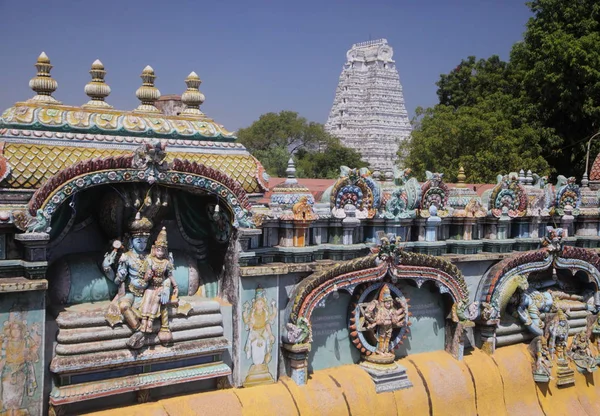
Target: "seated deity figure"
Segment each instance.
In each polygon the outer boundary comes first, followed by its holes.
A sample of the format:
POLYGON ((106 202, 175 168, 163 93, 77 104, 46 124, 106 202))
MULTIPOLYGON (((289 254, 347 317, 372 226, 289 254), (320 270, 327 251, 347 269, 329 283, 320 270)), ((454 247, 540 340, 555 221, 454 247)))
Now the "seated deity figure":
POLYGON ((160 316, 161 324, 158 336, 161 343, 166 344, 172 341, 172 335, 169 326, 169 316, 168 305, 178 305, 178 287, 173 275, 174 266, 173 261, 168 254, 167 230, 163 227, 159 234, 155 243, 152 247, 151 253, 146 259, 142 267, 143 271, 143 279, 147 282, 148 286, 143 293, 139 309, 139 313, 141 318, 140 331, 145 334, 149 334, 153 332, 153 321, 160 316))
POLYGON ((147 254, 146 250, 149 236, 153 225, 151 221, 138 213, 130 226, 130 249, 121 255, 118 261, 116 273, 113 268, 120 245, 117 240, 113 246, 115 250, 106 254, 102 266, 106 276, 119 286, 119 291, 109 307, 105 318, 112 327, 123 320, 134 332, 138 331, 140 325, 138 309, 141 303, 142 296, 148 284, 143 278, 142 267, 147 254))
POLYGON ((391 295, 388 284, 384 284, 380 291, 378 298, 361 305, 362 314, 367 322, 366 329, 374 330, 376 334, 377 345, 375 354, 388 356, 393 354, 390 350, 390 343, 393 329, 404 325, 405 312, 402 306, 394 307, 394 300, 391 295))
POLYGON ((577 368, 582 374, 586 372, 591 373, 598 369, 596 359, 593 355, 590 346, 590 340, 585 332, 581 332, 576 334, 571 343, 569 354, 570 358, 574 361, 577 368))

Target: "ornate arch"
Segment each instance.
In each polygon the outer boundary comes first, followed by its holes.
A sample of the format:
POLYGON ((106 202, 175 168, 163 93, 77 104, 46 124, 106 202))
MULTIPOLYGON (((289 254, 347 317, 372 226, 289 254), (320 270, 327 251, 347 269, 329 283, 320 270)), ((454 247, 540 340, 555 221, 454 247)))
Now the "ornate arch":
POLYGON ((250 205, 245 191, 237 182, 222 172, 211 167, 186 160, 175 159, 170 165, 164 160, 166 156, 165 145, 157 141, 144 144, 134 154, 92 159, 80 162, 57 173, 35 192, 29 204, 29 215, 43 216, 48 223, 58 207, 74 194, 93 187, 107 184, 143 182, 168 186, 179 186, 200 189, 217 196, 226 203, 233 215, 234 226, 253 227, 250 211, 250 205))
MULTIPOLYGON (((296 286, 292 294, 286 312, 286 321, 294 327, 303 326, 306 336, 296 339, 288 337, 287 341, 294 344, 310 342, 310 330, 312 314, 317 305, 323 305, 328 295, 335 291, 343 289, 352 295, 356 287, 364 283, 373 283, 383 281, 387 275, 393 283, 401 279, 413 280, 419 288, 425 281, 433 281, 442 293, 448 293, 458 309, 458 315, 462 316, 468 305, 469 294, 466 283, 462 274, 458 268, 446 260, 428 255, 404 252, 397 242, 393 243, 385 242, 368 256, 341 263, 323 271, 312 274, 296 286)), ((456 320, 463 320, 459 316, 456 320)))
POLYGON ((600 287, 600 256, 594 251, 576 247, 562 246, 560 240, 554 244, 550 244, 543 249, 516 254, 503 260, 490 268, 483 276, 478 287, 476 298, 483 306, 481 318, 485 321, 491 321, 499 319, 511 297, 517 288, 520 276, 526 276, 533 272, 547 270, 553 267, 560 269, 566 269, 585 272, 591 282, 595 284, 597 291, 600 287))

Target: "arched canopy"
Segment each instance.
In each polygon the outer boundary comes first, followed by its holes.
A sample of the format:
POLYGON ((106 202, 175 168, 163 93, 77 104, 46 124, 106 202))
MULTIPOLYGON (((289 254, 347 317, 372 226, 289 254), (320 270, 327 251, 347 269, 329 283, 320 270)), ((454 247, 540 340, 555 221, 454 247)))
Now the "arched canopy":
POLYGON ((552 268, 570 270, 575 272, 582 271, 588 276, 589 281, 595 285, 596 289, 600 288, 600 257, 594 251, 576 247, 564 246, 557 250, 553 247, 546 247, 539 250, 525 252, 516 254, 503 260, 492 267, 484 274, 477 290, 476 299, 482 303, 483 307, 482 319, 487 320, 499 318, 510 298, 517 288, 519 277, 533 273, 548 270, 552 268))
POLYGON ((323 271, 312 274, 296 286, 291 296, 286 312, 286 321, 293 325, 311 325, 312 314, 315 308, 324 302, 332 292, 344 289, 352 295, 357 286, 365 283, 382 281, 388 275, 392 281, 403 279, 413 280, 420 287, 423 282, 429 280, 435 282, 441 293, 446 293, 450 295, 454 303, 467 306, 469 294, 465 280, 458 268, 446 260, 433 256, 396 250, 391 256, 382 257, 380 253, 370 255, 335 265, 323 271))
POLYGON ((41 211, 48 221, 56 211, 58 207, 75 193, 97 186, 108 184, 146 182, 146 183, 199 189, 219 197, 227 206, 232 213, 234 226, 253 227, 250 211, 250 206, 246 193, 239 184, 221 171, 198 163, 185 160, 175 159, 171 165, 164 161, 166 155, 165 146, 157 143, 146 143, 133 154, 85 160, 62 170, 53 176, 35 192, 29 204, 29 211, 32 216, 41 211))

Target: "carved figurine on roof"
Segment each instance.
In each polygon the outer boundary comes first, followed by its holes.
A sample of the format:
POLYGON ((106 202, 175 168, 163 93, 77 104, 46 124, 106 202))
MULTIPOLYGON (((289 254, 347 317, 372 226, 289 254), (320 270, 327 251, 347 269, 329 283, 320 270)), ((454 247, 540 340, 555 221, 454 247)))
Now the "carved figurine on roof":
POLYGON ((497 175, 498 184, 490 191, 486 191, 482 198, 483 202, 488 201, 488 208, 491 214, 496 218, 500 218, 505 211, 510 218, 524 217, 527 213, 528 202, 525 188, 519 182, 517 173, 512 172, 508 175, 497 175))
POLYGON ((394 186, 386 186, 382 185, 382 208, 380 216, 387 219, 393 219, 414 218, 416 215, 416 211, 419 206, 421 195, 421 186, 415 178, 411 178, 412 169, 399 169, 394 166, 394 186))
POLYGON ((466 218, 481 218, 487 216, 487 211, 483 206, 481 199, 478 195, 475 190, 465 184, 466 177, 464 168, 460 165, 456 186, 449 191, 448 205, 453 217, 466 218))
POLYGON ((576 177, 571 177, 567 178, 560 174, 557 179, 557 184, 555 185, 556 193, 554 211, 557 215, 562 216, 566 214, 577 216, 581 205, 581 192, 579 187, 576 183, 576 177))
POLYGON ((339 218, 346 218, 344 207, 349 204, 356 208, 356 217, 360 219, 370 218, 374 217, 380 205, 381 197, 379 184, 371 178, 371 173, 368 168, 352 169, 343 165, 340 169, 340 178, 324 193, 330 195, 331 212, 334 217, 339 218))
POLYGON ((443 181, 443 173, 433 173, 429 171, 426 171, 426 181, 422 187, 422 194, 419 213, 421 217, 427 218, 431 215, 429 207, 434 206, 437 208, 437 216, 442 217, 447 217, 450 213, 448 204, 449 192, 449 188, 443 181))
POLYGON ((537 217, 542 216, 548 216, 550 210, 554 203, 554 194, 552 185, 548 183, 548 176, 541 176, 528 170, 524 187, 527 193, 528 201, 527 216, 533 216, 537 217))

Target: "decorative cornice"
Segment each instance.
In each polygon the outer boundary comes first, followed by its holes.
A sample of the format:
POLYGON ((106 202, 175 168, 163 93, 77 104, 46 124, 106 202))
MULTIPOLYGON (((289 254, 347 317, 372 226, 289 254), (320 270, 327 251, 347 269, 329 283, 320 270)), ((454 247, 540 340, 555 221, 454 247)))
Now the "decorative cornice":
POLYGON ((18 103, 14 106, 7 109, 0 118, 0 128, 49 131, 65 133, 85 133, 160 138, 170 139, 235 141, 235 135, 206 116, 189 116, 184 114, 177 116, 167 116, 160 113, 152 114, 133 112, 126 112, 104 108, 87 108, 73 107, 51 104, 38 105, 35 101, 25 103, 18 103))

